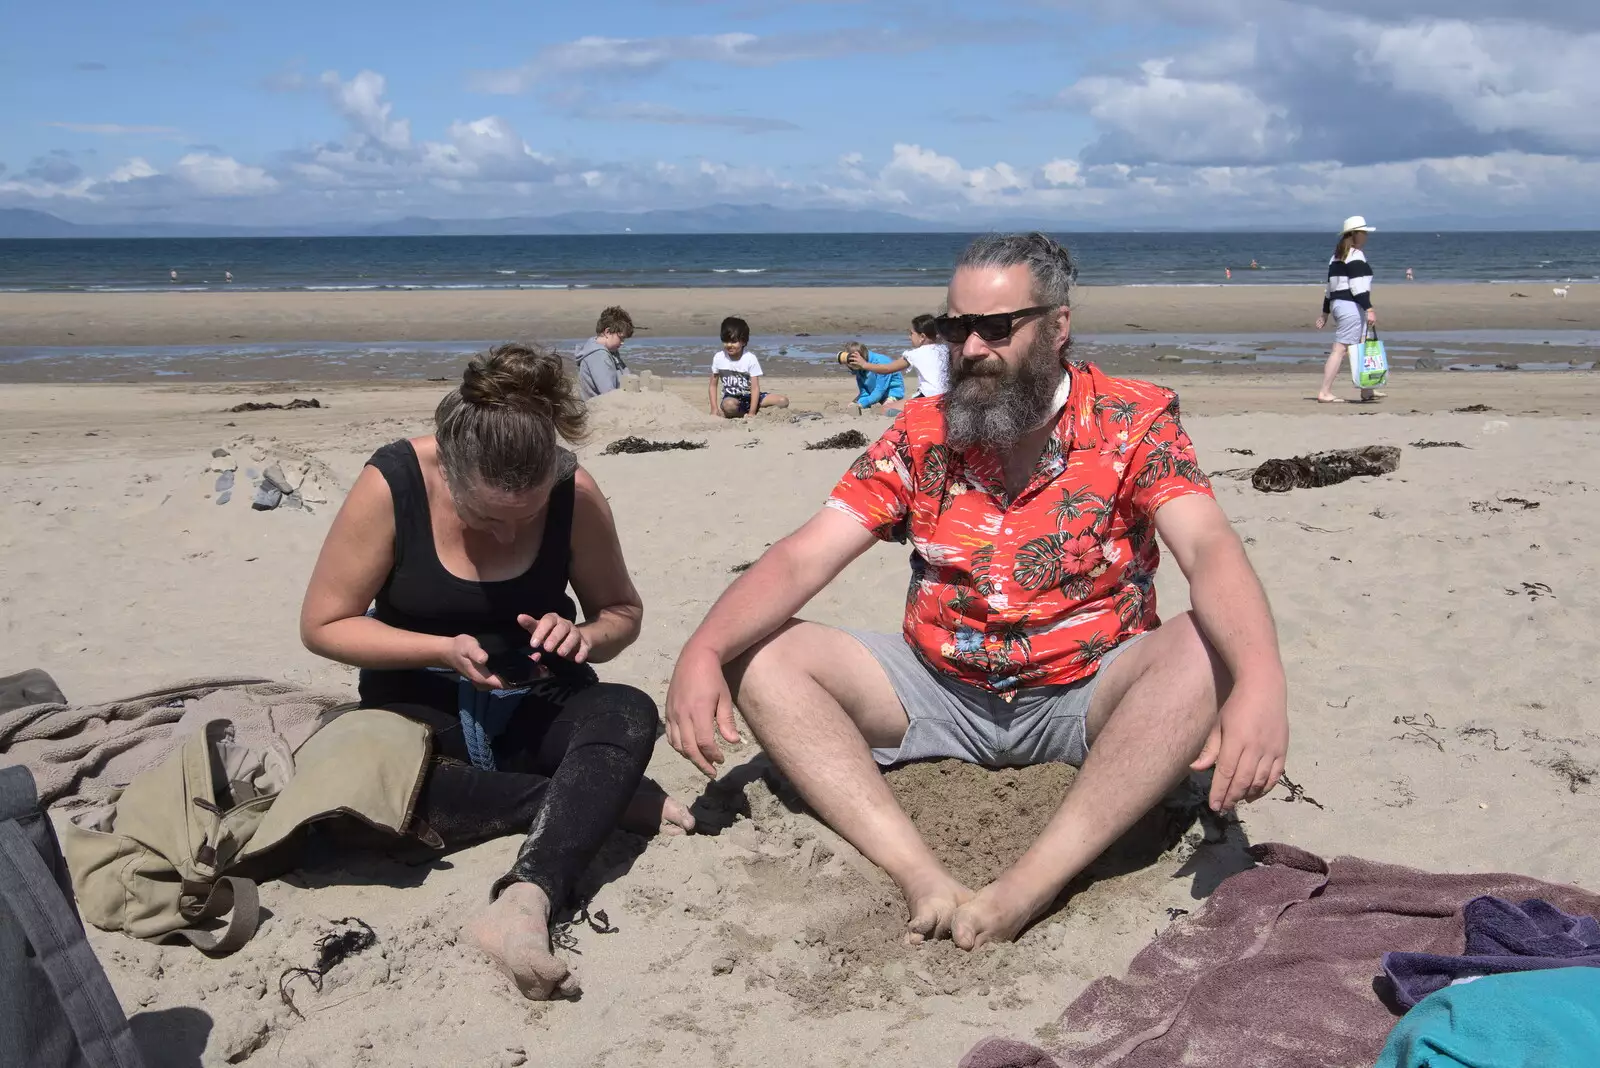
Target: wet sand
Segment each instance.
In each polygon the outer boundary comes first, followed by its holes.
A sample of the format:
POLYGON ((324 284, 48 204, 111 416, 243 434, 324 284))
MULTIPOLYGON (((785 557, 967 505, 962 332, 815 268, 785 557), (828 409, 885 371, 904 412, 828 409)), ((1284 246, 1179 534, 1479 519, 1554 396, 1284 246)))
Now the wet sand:
MULTIPOLYGON (((0 293, 0 346, 177 345, 250 344, 291 341, 353 342, 494 339, 546 340, 588 336, 600 308, 619 303, 632 312, 641 341, 650 337, 713 337, 724 315, 741 315, 758 335, 902 333, 916 314, 941 310, 943 288, 824 288, 652 289, 509 291, 107 293, 103 294, 0 293)), ((1075 330, 1085 334, 1160 333, 1275 333, 1310 330, 1322 302, 1320 287, 1237 285, 1182 287, 1081 287, 1077 293, 1075 330)), ((1479 284, 1443 285, 1381 285, 1375 294, 1384 330, 1600 330, 1600 285, 1573 285, 1567 298, 1556 298, 1548 286, 1479 284)))

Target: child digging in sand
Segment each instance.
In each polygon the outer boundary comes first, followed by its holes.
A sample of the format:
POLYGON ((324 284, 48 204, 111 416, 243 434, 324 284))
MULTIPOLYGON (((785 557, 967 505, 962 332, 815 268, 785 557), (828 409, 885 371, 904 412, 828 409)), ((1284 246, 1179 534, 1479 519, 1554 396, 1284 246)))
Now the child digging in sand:
POLYGON ((760 383, 763 373, 760 363, 748 349, 750 334, 748 323, 740 317, 728 317, 723 320, 720 330, 722 349, 713 359, 709 389, 711 415, 732 418, 753 418, 763 408, 788 408, 789 400, 782 395, 760 392, 760 383))
POLYGON ((905 395, 903 375, 899 369, 892 369, 892 361, 885 355, 872 352, 860 341, 851 341, 839 354, 839 360, 853 372, 858 391, 854 404, 859 415, 880 404, 884 407, 882 412, 892 418, 902 409, 905 395))

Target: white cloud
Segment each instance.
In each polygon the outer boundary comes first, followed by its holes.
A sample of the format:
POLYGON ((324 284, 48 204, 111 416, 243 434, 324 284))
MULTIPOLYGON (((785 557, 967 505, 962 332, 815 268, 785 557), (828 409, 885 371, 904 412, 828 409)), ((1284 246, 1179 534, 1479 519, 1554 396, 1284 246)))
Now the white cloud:
POLYGON ((260 167, 243 164, 231 157, 213 155, 209 153, 190 153, 179 159, 173 169, 173 174, 204 195, 222 197, 250 196, 274 192, 279 188, 279 182, 260 167))
POLYGON ((122 135, 142 135, 175 136, 181 132, 175 127, 154 125, 129 125, 110 123, 81 123, 56 121, 43 124, 49 127, 64 129, 72 132, 115 136, 122 135))
POLYGON ((724 65, 745 68, 769 67, 785 63, 868 53, 915 51, 927 47, 932 38, 925 32, 881 27, 854 27, 814 33, 792 33, 761 36, 745 32, 641 38, 587 36, 546 48, 527 63, 508 70, 478 72, 472 79, 473 86, 483 92, 498 94, 525 93, 539 85, 564 79, 602 76, 609 79, 650 74, 676 63, 724 65))
POLYGON ((337 71, 323 72, 320 81, 334 106, 359 134, 393 151, 403 151, 409 148, 411 137, 409 119, 391 120, 392 104, 383 99, 387 85, 382 74, 363 69, 348 82, 342 81, 337 71))
POLYGON ((109 173, 104 180, 115 185, 148 178, 156 177, 160 172, 147 161, 140 157, 133 157, 109 173))

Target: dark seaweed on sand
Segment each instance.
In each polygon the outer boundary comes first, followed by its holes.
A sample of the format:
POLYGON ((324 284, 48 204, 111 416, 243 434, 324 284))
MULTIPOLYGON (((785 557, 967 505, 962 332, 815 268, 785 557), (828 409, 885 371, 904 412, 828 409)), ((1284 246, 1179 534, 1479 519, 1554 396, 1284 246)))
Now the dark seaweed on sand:
POLYGON ((806 450, 848 449, 865 448, 870 442, 860 431, 851 429, 806 445, 806 450))
POLYGON ((1460 448, 1464 449, 1469 448, 1460 442, 1456 441, 1445 441, 1420 440, 1410 443, 1411 447, 1419 449, 1446 448, 1460 448))
POLYGON ((376 944, 377 936, 371 927, 358 918, 348 917, 332 921, 335 926, 346 926, 345 930, 327 934, 318 939, 315 945, 317 952, 317 963, 312 967, 288 967, 280 974, 279 985, 280 1001, 298 1016, 304 1018, 287 990, 295 978, 307 977, 316 991, 321 992, 326 973, 349 957, 355 955, 376 944))
POLYGON ((636 436, 628 436, 612 442, 604 450, 605 455, 649 453, 676 450, 694 450, 706 448, 706 442, 702 441, 697 442, 685 440, 671 441, 652 441, 636 436))
POLYGON ((1369 446, 1357 449, 1342 449, 1286 459, 1270 459, 1257 467, 1251 479, 1253 487, 1262 492, 1287 492, 1295 488, 1319 488, 1338 484, 1354 477, 1373 476, 1391 473, 1398 467, 1401 449, 1394 446, 1369 446))
POLYGON ((1486 404, 1479 403, 1454 409, 1452 411, 1458 414, 1476 414, 1494 411, 1492 407, 1486 404))

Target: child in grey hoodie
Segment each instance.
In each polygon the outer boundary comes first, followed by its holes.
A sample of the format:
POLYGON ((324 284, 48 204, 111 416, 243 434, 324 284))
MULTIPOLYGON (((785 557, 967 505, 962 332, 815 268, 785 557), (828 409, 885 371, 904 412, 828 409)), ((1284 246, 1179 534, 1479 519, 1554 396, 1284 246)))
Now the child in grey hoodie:
POLYGON ((579 376, 581 396, 586 400, 618 389, 626 366, 620 355, 622 345, 634 332, 632 320, 628 313, 618 305, 604 308, 597 321, 595 337, 579 345, 575 353, 579 376))

